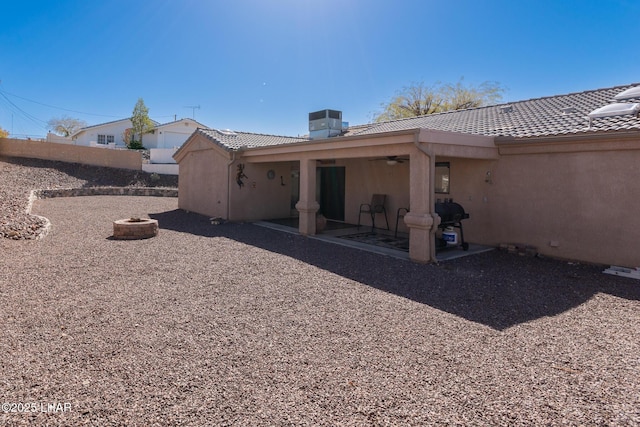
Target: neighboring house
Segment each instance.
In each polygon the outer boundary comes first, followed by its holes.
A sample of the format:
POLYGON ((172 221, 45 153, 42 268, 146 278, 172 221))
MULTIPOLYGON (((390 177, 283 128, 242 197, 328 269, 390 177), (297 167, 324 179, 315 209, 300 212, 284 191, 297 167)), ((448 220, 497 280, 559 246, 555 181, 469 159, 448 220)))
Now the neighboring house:
POLYGON ((505 242, 536 246, 539 253, 559 258, 632 267, 640 266, 640 169, 640 88, 637 84, 615 87, 360 126, 323 133, 323 129, 335 127, 340 118, 329 109, 324 121, 315 113, 310 115, 311 138, 293 138, 226 131, 198 129, 173 156, 180 165, 179 208, 231 220, 255 220, 299 216, 299 233, 306 235, 316 234, 316 212, 338 221, 357 224, 360 204, 370 202, 372 194, 386 194, 389 223, 395 224, 398 208, 410 209, 399 223, 410 235, 410 259, 419 262, 435 261, 435 235, 440 218, 433 210, 437 198, 453 198, 471 215, 463 224, 466 241, 495 246, 505 242))
MULTIPOLYGON (((142 169, 147 172, 178 175, 179 168, 172 156, 176 151, 198 127, 207 128, 197 121, 187 118, 183 118, 169 123, 161 124, 152 120, 154 127, 150 132, 143 135, 142 140, 143 146, 149 150, 149 160, 142 163, 142 169)), ((47 137, 47 141, 54 142, 62 142, 86 146, 116 148, 125 148, 125 134, 130 135, 132 125, 131 120, 128 118, 86 127, 79 130, 67 140, 56 139, 47 137)))
MULTIPOLYGON (((172 149, 181 146, 186 140, 198 127, 207 128, 193 119, 185 118, 168 123, 162 124, 152 120, 154 127, 149 133, 143 135, 142 142, 144 147, 148 149, 163 148, 172 149)), ((131 120, 128 118, 96 125, 88 126, 77 131, 71 138, 76 145, 94 146, 97 145, 107 145, 111 144, 117 147, 125 147, 124 136, 125 132, 132 127, 131 120)))
MULTIPOLYGON (((103 146, 108 145, 119 147, 125 147, 125 143, 123 137, 126 130, 132 127, 130 118, 118 120, 90 126, 82 128, 72 135, 71 138, 76 145, 89 146, 94 146, 99 145, 103 146)), ((156 121, 154 125, 158 124, 156 121)))
POLYGON ((163 124, 157 124, 150 134, 145 134, 143 140, 145 148, 171 149, 180 147, 197 128, 205 128, 207 127, 192 119, 186 118, 163 124))

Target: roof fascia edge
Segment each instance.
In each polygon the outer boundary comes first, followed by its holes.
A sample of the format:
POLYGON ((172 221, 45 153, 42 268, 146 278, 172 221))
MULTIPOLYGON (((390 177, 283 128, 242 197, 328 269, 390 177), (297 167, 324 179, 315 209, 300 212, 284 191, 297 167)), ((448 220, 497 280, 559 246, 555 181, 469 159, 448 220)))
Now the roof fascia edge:
POLYGON ((243 152, 249 155, 259 155, 266 152, 286 150, 287 152, 292 151, 312 151, 327 143, 331 144, 343 142, 348 142, 362 140, 368 140, 382 138, 387 138, 397 136, 403 136, 414 135, 420 131, 420 129, 411 129, 409 130, 386 132, 364 135, 357 135, 319 139, 306 141, 294 142, 287 144, 272 145, 264 147, 252 147, 244 149, 243 152))
POLYGON ((319 145, 326 143, 332 143, 336 141, 347 141, 345 142, 376 138, 380 138, 398 136, 412 135, 420 131, 419 127, 414 129, 404 130, 361 135, 357 135, 310 140, 306 140, 293 143, 287 143, 269 146, 249 147, 243 150, 245 152, 266 150, 267 149, 279 149, 292 147, 319 145))
POLYGON ((498 146, 506 146, 513 145, 522 146, 535 144, 537 145, 542 144, 577 143, 585 141, 590 141, 605 140, 613 138, 622 139, 640 139, 640 131, 608 131, 604 132, 577 134, 572 134, 549 136, 515 137, 511 136, 498 136, 494 137, 494 143, 498 146))
POLYGON ((640 132, 632 132, 624 131, 619 133, 610 132, 584 135, 565 135, 553 137, 540 137, 523 139, 523 138, 502 137, 495 142, 501 155, 539 154, 550 153, 586 152, 601 151, 636 150, 640 149, 640 132))

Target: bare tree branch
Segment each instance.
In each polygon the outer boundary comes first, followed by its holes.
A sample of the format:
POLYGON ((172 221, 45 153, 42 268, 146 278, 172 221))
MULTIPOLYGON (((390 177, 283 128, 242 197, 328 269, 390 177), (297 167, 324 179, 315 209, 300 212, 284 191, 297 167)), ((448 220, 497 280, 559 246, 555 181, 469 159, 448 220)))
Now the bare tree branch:
POLYGON ((384 110, 373 118, 375 122, 394 120, 431 114, 447 111, 473 108, 494 104, 501 100, 504 90, 497 82, 485 82, 477 86, 464 86, 462 77, 456 84, 451 84, 427 86, 422 82, 405 87, 394 96, 391 101, 381 104, 384 110))
POLYGON ((79 130, 87 126, 87 123, 84 121, 76 118, 72 118, 67 116, 63 116, 59 118, 53 118, 49 120, 47 124, 49 129, 55 133, 62 136, 67 137, 71 136, 79 130))

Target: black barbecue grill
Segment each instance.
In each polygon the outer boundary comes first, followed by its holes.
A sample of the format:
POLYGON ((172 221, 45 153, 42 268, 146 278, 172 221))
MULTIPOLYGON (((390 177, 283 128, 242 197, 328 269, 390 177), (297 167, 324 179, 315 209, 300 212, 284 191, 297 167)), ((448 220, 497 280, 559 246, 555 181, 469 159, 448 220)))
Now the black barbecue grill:
POLYGON ((469 246, 464 240, 462 220, 469 218, 469 214, 465 212, 464 208, 459 204, 452 201, 446 201, 444 202, 439 202, 435 204, 435 212, 441 217, 441 221, 438 227, 443 230, 449 227, 459 228, 460 232, 460 242, 464 251, 468 250, 469 246))

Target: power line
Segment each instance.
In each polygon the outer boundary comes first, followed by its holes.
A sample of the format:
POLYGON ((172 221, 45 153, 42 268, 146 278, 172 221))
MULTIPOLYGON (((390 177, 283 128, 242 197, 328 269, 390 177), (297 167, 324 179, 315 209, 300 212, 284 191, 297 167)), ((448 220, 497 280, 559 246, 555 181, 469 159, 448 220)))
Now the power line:
POLYGON ((40 126, 40 123, 46 125, 46 122, 30 114, 23 110, 9 99, 2 91, 0 91, 0 95, 9 104, 10 110, 14 113, 18 112, 26 118, 30 120, 36 124, 40 126), (15 110, 12 109, 15 108, 15 110))
POLYGON ((1 90, 0 91, 1 95, 6 98, 6 94, 7 95, 40 105, 50 108, 71 112, 79 114, 104 117, 116 118, 121 116, 108 115, 102 114, 90 113, 54 106, 37 101, 33 100, 17 95, 1 90))
MULTIPOLYGON (((13 114, 28 120, 40 127, 47 129, 48 123, 38 118, 22 109, 8 97, 12 97, 35 104, 54 109, 64 111, 85 115, 92 116, 114 118, 121 118, 121 116, 91 113, 65 108, 44 103, 5 91, 0 88, 0 103, 5 104, 5 108, 13 114)), ((196 106, 189 106, 184 108, 193 108, 192 114, 195 118, 195 109, 200 109, 200 105, 196 106)), ((177 115, 163 115, 154 117, 158 118, 174 117, 177 115)))

